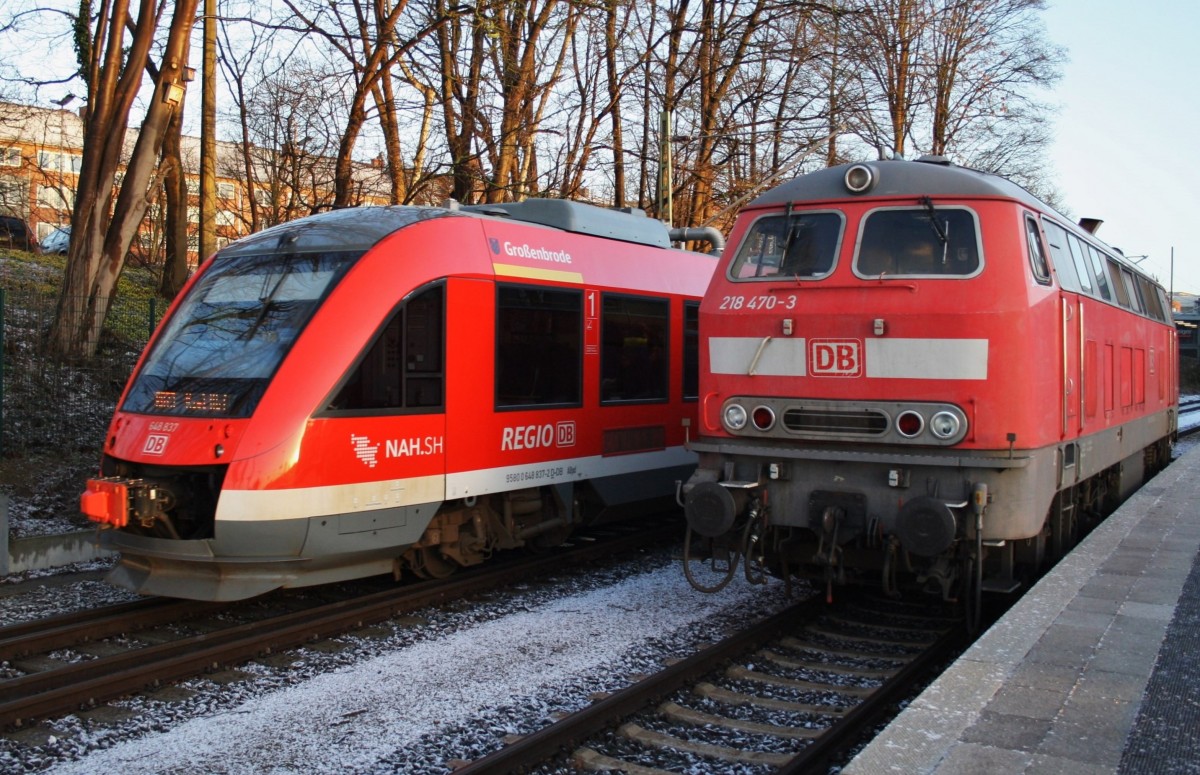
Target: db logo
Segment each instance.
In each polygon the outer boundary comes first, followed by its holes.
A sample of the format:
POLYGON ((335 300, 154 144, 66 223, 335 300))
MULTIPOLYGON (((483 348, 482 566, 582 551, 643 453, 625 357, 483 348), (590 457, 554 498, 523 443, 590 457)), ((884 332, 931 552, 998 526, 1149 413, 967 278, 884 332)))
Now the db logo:
POLYGON ((809 373, 813 376, 857 377, 862 375, 861 341, 852 339, 828 339, 824 340, 809 340, 809 373))
POLYGON ((151 434, 147 436, 142 452, 149 455, 162 455, 169 440, 169 436, 161 434, 151 434))

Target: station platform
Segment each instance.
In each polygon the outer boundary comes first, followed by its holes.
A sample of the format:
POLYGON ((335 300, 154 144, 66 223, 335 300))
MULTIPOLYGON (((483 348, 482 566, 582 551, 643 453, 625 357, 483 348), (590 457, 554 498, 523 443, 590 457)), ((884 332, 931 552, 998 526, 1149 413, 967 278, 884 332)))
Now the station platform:
POLYGON ((1181 456, 1125 503, 1058 564, 842 770, 845 775, 878 775, 882 773, 934 773, 941 775, 992 773, 1200 773, 1200 572, 1200 446, 1181 456))

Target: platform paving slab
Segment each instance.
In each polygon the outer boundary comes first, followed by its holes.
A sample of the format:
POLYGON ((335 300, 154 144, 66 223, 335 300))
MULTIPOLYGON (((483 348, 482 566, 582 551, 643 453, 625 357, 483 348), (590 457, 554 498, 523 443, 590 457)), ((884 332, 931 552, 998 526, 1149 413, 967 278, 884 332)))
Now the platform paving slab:
POLYGON ((1200 568, 1197 564, 1200 532, 1200 454, 1200 447, 1181 457, 1104 521, 842 770, 847 775, 877 775, 881 773, 1015 773, 1180 772, 1200 774, 1200 692, 1194 689, 1200 670, 1200 568))

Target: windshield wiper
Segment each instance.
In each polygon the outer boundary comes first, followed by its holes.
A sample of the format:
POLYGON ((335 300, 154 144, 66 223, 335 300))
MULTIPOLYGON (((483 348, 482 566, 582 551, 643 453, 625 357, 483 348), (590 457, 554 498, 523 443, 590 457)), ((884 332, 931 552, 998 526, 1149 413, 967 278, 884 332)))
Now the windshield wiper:
POLYGON ((949 222, 947 221, 944 226, 938 221, 936 209, 930 196, 924 196, 919 199, 919 203, 925 207, 926 213, 931 226, 943 246, 942 258, 941 262, 943 266, 946 264, 948 256, 948 236, 949 222))

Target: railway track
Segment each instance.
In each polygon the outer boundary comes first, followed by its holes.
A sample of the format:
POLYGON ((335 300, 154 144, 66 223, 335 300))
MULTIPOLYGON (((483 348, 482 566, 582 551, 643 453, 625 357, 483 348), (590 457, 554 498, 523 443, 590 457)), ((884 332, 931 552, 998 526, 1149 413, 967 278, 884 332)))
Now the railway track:
POLYGON ((833 609, 816 595, 654 674, 490 755, 455 769, 455 775, 512 772, 616 771, 645 775, 698 771, 807 772, 842 753, 943 660, 966 641, 962 620, 939 611, 877 598, 853 597, 833 609))
POLYGON ((1178 418, 1179 436, 1193 435, 1200 431, 1200 397, 1181 399, 1179 404, 1178 418))
POLYGON ((677 537, 680 527, 673 518, 652 528, 611 526, 580 537, 571 547, 543 555, 498 562, 445 579, 395 585, 364 594, 338 596, 323 588, 299 594, 276 594, 238 604, 221 604, 153 598, 0 628, 0 729, 15 728, 36 719, 73 712, 121 696, 142 691, 360 628, 421 607, 488 591, 497 587, 677 537))

